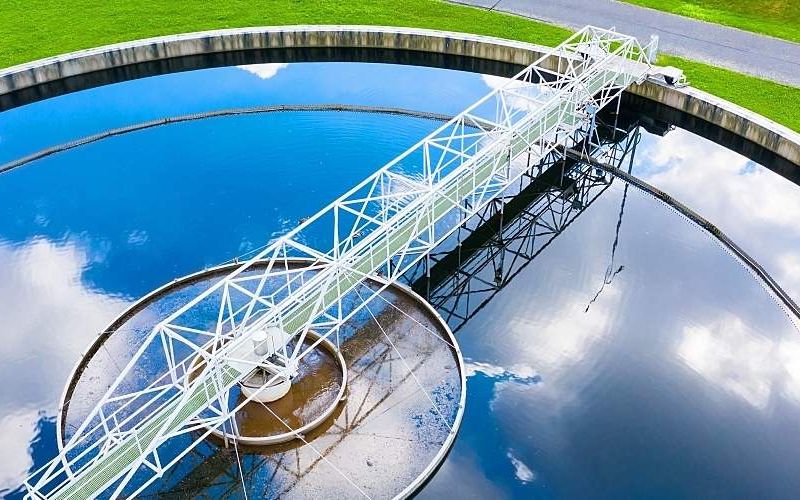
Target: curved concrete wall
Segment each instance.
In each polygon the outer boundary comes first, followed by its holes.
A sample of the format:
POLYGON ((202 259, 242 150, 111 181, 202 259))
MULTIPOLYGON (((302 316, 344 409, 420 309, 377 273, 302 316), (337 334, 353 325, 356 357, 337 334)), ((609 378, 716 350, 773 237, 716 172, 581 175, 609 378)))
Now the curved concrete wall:
MULTIPOLYGON (((476 35, 419 29, 367 26, 288 26, 284 27, 249 28, 223 30, 158 37, 85 50, 32 62, 0 70, 0 97, 15 92, 62 79, 123 66, 182 57, 228 52, 288 48, 307 49, 328 48, 391 49, 476 58, 523 66, 529 64, 541 56, 547 47, 515 41, 476 35)), ((710 123, 774 152, 778 156, 800 166, 800 134, 746 109, 691 87, 676 88, 649 80, 630 88, 630 93, 649 99, 710 123)))

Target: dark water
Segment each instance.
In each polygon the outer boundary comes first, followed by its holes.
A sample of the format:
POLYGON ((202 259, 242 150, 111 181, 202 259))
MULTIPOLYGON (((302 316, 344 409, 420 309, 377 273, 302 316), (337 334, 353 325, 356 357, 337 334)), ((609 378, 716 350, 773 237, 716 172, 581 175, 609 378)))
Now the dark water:
MULTIPOLYGON (((449 457, 421 496, 504 497, 794 497, 800 483, 800 336, 789 317, 751 273, 705 233, 661 203, 616 181, 456 333, 469 367, 467 407, 461 431, 449 457)), ((16 492, 27 471, 55 454, 54 415, 68 372, 97 332, 131 302, 162 283, 247 252, 288 229, 432 130, 437 123, 415 118, 368 114, 304 112, 222 118, 166 126, 112 138, 49 157, 0 175, 0 315, 3 319, 0 376, 11 383, 0 393, 0 431, 5 447, 0 463, 0 493, 16 492)), ((0 162, 113 127, 184 113, 253 105, 299 103, 352 103, 455 113, 498 83, 496 78, 437 69, 371 64, 303 64, 205 70, 133 81, 60 97, 0 113, 0 162)), ((792 295, 800 295, 800 241, 798 188, 760 166, 685 131, 675 129, 663 138, 643 133, 632 171, 703 213, 760 261, 792 295)))
POLYGON ((689 225, 668 208, 636 191, 629 190, 615 255, 612 250, 622 197, 621 186, 614 186, 583 214, 457 334, 462 347, 474 362, 464 428, 448 463, 424 493, 435 496, 455 489, 467 496, 616 497, 790 497, 797 486, 796 444, 800 438, 795 423, 800 414, 800 343, 791 321, 750 274, 704 233, 689 225), (604 287, 604 276, 614 276, 604 287))

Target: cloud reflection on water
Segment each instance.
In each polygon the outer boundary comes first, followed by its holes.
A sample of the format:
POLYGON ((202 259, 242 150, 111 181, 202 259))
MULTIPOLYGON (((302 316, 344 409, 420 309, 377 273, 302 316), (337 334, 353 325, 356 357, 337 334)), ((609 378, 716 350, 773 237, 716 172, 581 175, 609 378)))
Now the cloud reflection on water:
POLYGON ((675 129, 662 138, 651 136, 644 137, 635 160, 633 173, 691 207, 720 228, 764 266, 767 270, 796 301, 800 301, 800 187, 740 155, 682 129, 675 129))
POLYGON ((507 453, 507 457, 510 461, 514 469, 516 478, 522 483, 528 483, 534 481, 536 477, 535 473, 521 460, 515 456, 513 450, 509 449, 507 453))
POLYGON ((288 67, 289 63, 262 63, 264 64, 241 65, 236 67, 252 74, 263 80, 266 80, 275 77, 279 71, 288 67))
MULTIPOLYGON (((556 495, 582 497, 600 492, 609 496, 650 496, 654 485, 672 485, 660 493, 687 496, 736 491, 751 493, 760 489, 780 498, 794 486, 791 462, 797 451, 776 444, 776 438, 792 441, 798 434, 786 424, 800 415, 800 335, 759 282, 704 232, 661 203, 637 190, 630 190, 615 261, 625 267, 587 312, 583 312, 606 273, 622 191, 619 185, 606 193, 460 331, 459 342, 474 366, 490 360, 495 366, 532 366, 542 381, 529 387, 498 383, 489 393, 471 379, 467 419, 485 434, 486 453, 496 455, 502 445, 536 474, 536 481, 525 485, 511 467, 502 478, 507 485, 509 475, 517 480, 513 495, 536 496, 534 485, 556 495), (758 457, 758 464, 742 471, 737 464, 742 453, 758 457), (688 479, 701 469, 706 479, 688 479)), ((488 459, 480 464, 485 474, 499 474, 488 459)), ((487 369, 481 372, 501 376, 504 371, 487 369)), ((739 164, 740 175, 755 175, 739 164)))
POLYGON ((5 381, 0 401, 0 435, 4 436, 4 454, 0 464, 0 491, 18 486, 32 464, 29 445, 34 439, 39 420, 56 415, 58 401, 69 374, 81 353, 112 318, 128 305, 127 301, 86 287, 81 280, 82 273, 91 260, 91 252, 75 241, 59 243, 44 239, 34 239, 16 246, 0 240, 0 313, 3 341, 0 345, 0 380, 5 381), (31 365, 39 367, 34 376, 19 376, 31 373, 31 365))
POLYGON ((759 410, 766 410, 776 393, 800 402, 800 340, 793 336, 775 339, 760 336, 738 316, 725 315, 708 324, 688 325, 683 330, 683 336, 678 345, 677 352, 687 365, 711 382, 740 397, 759 410))
MULTIPOLYGON (((476 444, 455 449, 428 491, 451 492, 469 485, 486 497, 506 496, 504 481, 522 483, 512 456, 545 485, 561 492, 612 491, 631 497, 630 469, 650 474, 654 485, 661 473, 696 479, 698 469, 711 479, 719 468, 727 486, 762 484, 766 491, 784 477, 788 491, 793 474, 780 474, 780 464, 793 464, 795 455, 779 446, 797 442, 791 427, 782 427, 781 418, 795 423, 800 395, 800 343, 795 332, 776 319, 760 288, 736 273, 738 268, 685 225, 670 230, 658 227, 659 210, 646 203, 627 213, 620 253, 627 270, 605 290, 587 314, 583 312, 606 272, 611 228, 619 208, 616 201, 591 209, 607 216, 574 226, 460 335, 473 379, 491 378, 490 391, 470 394, 465 425, 473 427, 458 438, 476 444), (756 457, 740 474, 734 466, 739 459, 713 440, 715 435, 756 457), (788 399, 777 419, 776 403, 780 395, 788 399), (500 461, 504 476, 485 471, 500 461), (658 457, 682 458, 664 468, 658 457), (593 482, 591 490, 571 489, 593 482), (535 378, 538 383, 514 383, 535 378)), ((82 348, 127 302, 85 287, 80 279, 87 263, 103 257, 103 253, 75 240, 64 244, 41 239, 14 246, 0 242, 0 317, 4 319, 2 379, 16 381, 21 367, 46 366, 37 378, 13 384, 0 397, 0 432, 9 448, 0 463, 0 487, 18 480, 31 463, 28 448, 41 418, 52 416, 66 377, 82 348)), ((791 294, 800 295, 800 198, 797 187, 736 154, 679 129, 662 138, 644 137, 634 172, 700 211, 756 257, 791 294)), ((397 68, 388 68, 385 74, 374 73, 374 81, 390 81, 405 93, 377 91, 373 80, 363 82, 365 91, 355 85, 364 75, 349 76, 346 93, 332 97, 320 89, 310 97, 394 104, 453 112, 464 106, 465 84, 431 85, 440 94, 420 92, 412 83, 431 77, 431 71, 408 73, 399 81, 397 68), (427 96, 426 103, 417 103, 416 96, 427 96)), ((299 85, 300 76, 324 89, 338 87, 316 78, 341 79, 355 69, 352 65, 328 74, 298 65, 298 80, 289 81, 282 95, 274 85, 294 73, 290 70, 271 80, 267 102, 304 101, 309 85, 299 85)), ((174 93, 142 92, 162 99, 161 107, 136 105, 159 115, 195 110, 193 102, 172 104, 173 96, 203 97, 183 90, 189 85, 219 94, 219 86, 189 84, 173 87, 174 93)), ((164 254, 164 242, 150 226, 148 232, 125 233, 129 244, 157 242, 155 255, 164 254)), ((263 239, 263 228, 249 228, 240 239, 244 249, 263 239)), ((7 122, 27 131, 41 129, 10 114, 7 122)), ((225 107, 263 101, 265 96, 253 94, 250 99, 224 101, 225 107)), ((255 75, 270 78, 280 69, 268 64, 255 75)), ((34 220, 37 227, 56 225, 43 215, 34 220)), ((88 108, 92 127, 98 126, 97 109, 88 108)), ((130 101, 114 98, 97 101, 97 106, 130 101)), ((128 116, 118 108, 108 107, 114 118, 128 116)), ((226 69, 213 72, 216 77, 242 71, 226 69)), ((71 116, 67 128, 74 133, 76 120, 71 116)), ((483 78, 491 88, 502 81, 483 78)), ((163 91, 165 79, 153 79, 163 91)), ((29 145, 24 133, 17 140, 29 145)))

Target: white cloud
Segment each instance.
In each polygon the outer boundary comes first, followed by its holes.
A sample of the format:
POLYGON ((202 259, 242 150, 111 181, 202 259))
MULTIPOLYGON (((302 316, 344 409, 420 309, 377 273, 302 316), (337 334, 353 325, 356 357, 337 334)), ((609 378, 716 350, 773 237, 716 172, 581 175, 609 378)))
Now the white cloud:
POLYGON ((709 324, 684 326, 682 338, 677 347, 677 353, 688 366, 705 378, 744 400, 754 407, 763 410, 767 408, 774 393, 781 392, 800 401, 800 340, 793 336, 776 339, 761 336, 736 316, 728 314, 709 324))
POLYGON ((501 88, 507 84, 512 79, 503 77, 485 74, 481 75, 481 76, 482 81, 488 86, 490 90, 493 90, 501 88))
POLYGON ((779 362, 785 371, 785 376, 782 381, 782 394, 786 397, 794 400, 800 402, 800 341, 793 339, 783 341, 779 344, 777 349, 779 362))
POLYGON ((496 378, 506 378, 522 380, 531 379, 537 376, 536 371, 530 366, 519 364, 506 368, 489 363, 474 361, 467 359, 464 366, 466 377, 472 377, 479 373, 483 374, 489 377, 496 378))
POLYGON ((481 75, 482 80, 490 90, 495 90, 503 88, 511 93, 507 101, 508 105, 519 110, 532 110, 539 109, 540 103, 545 101, 552 92, 549 88, 538 85, 497 76, 489 75, 481 75))
POLYGON ((738 317, 728 316, 711 325, 693 325, 683 328, 683 337, 678 346, 678 354, 693 370, 758 408, 763 409, 769 401, 775 368, 769 360, 773 345, 769 339, 755 337, 738 317))
POLYGON ((528 483, 534 481, 536 477, 535 474, 527 465, 514 455, 513 451, 509 449, 507 452, 507 457, 510 461, 515 471, 515 476, 520 482, 524 483, 528 483))
POLYGON ((0 348, 0 380, 7 381, 25 379, 25 384, 7 384, 0 396, 0 415, 6 415, 0 423, 0 433, 4 440, 4 458, 0 463, 0 488, 18 486, 31 462, 27 445, 34 437, 37 421, 44 415, 54 415, 58 400, 71 370, 82 352, 109 321, 127 305, 127 301, 108 297, 83 285, 80 275, 90 259, 86 252, 73 243, 59 244, 39 239, 15 248, 0 241, 0 316, 3 320, 0 348))
POLYGON ((783 281, 791 284, 800 283, 800 254, 786 252, 776 256, 775 259, 777 263, 778 275, 783 277, 783 281))
POLYGON ((594 344, 610 331, 610 323, 614 317, 613 310, 620 295, 619 290, 612 286, 606 286, 588 313, 584 309, 591 298, 592 290, 576 293, 571 297, 561 297, 562 305, 553 305, 554 310, 562 310, 561 314, 547 315, 545 319, 531 319, 527 316, 518 316, 510 319, 508 327, 510 331, 509 337, 515 339, 528 339, 533 332, 558 332, 558 335, 538 335, 535 342, 518 347, 526 352, 526 358, 545 371, 577 363, 592 350, 594 344))
POLYGON ((288 67, 288 63, 266 63, 262 64, 242 65, 236 67, 265 80, 274 77, 279 71, 288 67))
POLYGON ((637 158, 637 163, 650 162, 661 170, 654 173, 636 171, 645 178, 666 190, 670 188, 688 198, 694 203, 701 204, 705 215, 717 217, 726 222, 731 221, 735 217, 743 222, 762 223, 791 227, 795 227, 800 213, 799 189, 773 172, 757 165, 740 155, 682 130, 676 129, 646 148, 641 157, 637 158))
POLYGON ((6 415, 0 419, 0 433, 3 437, 3 458, 0 462, 0 494, 5 490, 14 490, 21 484, 21 480, 34 463, 29 453, 29 443, 36 430, 36 424, 39 418, 38 412, 31 412, 17 413, 6 415))
POLYGON ((498 395, 510 384, 521 386, 525 386, 538 382, 540 377, 536 371, 530 366, 521 364, 515 364, 508 368, 484 362, 479 362, 466 359, 464 365, 465 374, 466 378, 473 377, 478 374, 482 374, 493 379, 493 396, 489 406, 494 406, 498 395))

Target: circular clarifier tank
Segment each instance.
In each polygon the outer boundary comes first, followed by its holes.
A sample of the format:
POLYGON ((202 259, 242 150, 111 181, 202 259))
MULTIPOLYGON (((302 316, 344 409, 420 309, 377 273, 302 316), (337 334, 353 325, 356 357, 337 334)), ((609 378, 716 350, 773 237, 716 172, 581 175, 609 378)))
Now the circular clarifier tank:
MULTIPOLYGON (((620 115, 603 114, 629 146, 617 167, 669 194, 658 198, 601 170, 578 165, 564 170, 567 182, 549 182, 504 205, 501 218, 491 215, 460 234, 462 246, 435 248, 429 280, 415 276, 412 293, 402 286, 390 286, 339 332, 301 362, 289 382, 259 404, 247 404, 211 436, 203 426, 163 443, 160 458, 173 459, 198 439, 197 445, 144 491, 141 497, 224 498, 388 497, 415 494, 436 498, 745 497, 794 498, 800 486, 800 335, 776 291, 713 233, 720 229, 756 260, 796 302, 800 300, 800 186, 782 176, 797 169, 752 161, 691 130, 671 127, 674 109, 652 114, 623 99, 620 115), (663 201, 679 200, 711 222, 700 226, 663 201), (466 379, 470 398, 462 418, 466 379)), ((9 382, 0 393, 0 430, 6 452, 0 471, 0 496, 22 497, 25 477, 54 457, 121 371, 153 326, 228 273, 231 265, 195 272, 251 252, 285 233, 408 148, 453 115, 505 81, 495 76, 414 65, 267 61, 246 67, 234 56, 221 67, 130 80, 43 100, 0 113, 0 210, 0 315, 3 319, 0 378, 9 382)), ((126 382, 134 389, 164 369, 164 360, 152 353, 126 382)), ((330 248, 328 231, 304 242, 313 248, 330 248)), ((226 393, 231 408, 244 399, 239 384, 226 393)), ((263 373, 247 377, 254 392, 262 389, 263 373)), ((209 308, 194 319, 200 324, 214 314, 209 308)))

